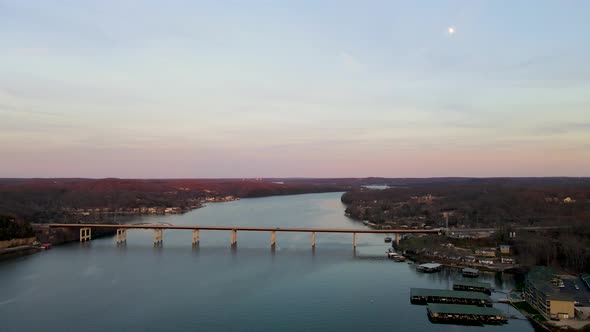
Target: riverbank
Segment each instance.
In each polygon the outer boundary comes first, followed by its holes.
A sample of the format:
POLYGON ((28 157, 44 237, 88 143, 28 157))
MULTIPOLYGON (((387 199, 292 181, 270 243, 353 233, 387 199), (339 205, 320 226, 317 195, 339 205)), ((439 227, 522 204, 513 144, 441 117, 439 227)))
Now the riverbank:
POLYGON ((37 237, 29 237, 25 238, 18 238, 2 241, 0 241, 0 259, 7 259, 24 255, 31 254, 41 250, 34 245, 37 237))
MULTIPOLYGON (((47 225, 39 224, 35 224, 33 227, 36 237, 42 243, 49 243, 53 245, 58 245, 73 242, 78 242, 80 239, 80 233, 78 229, 62 228, 51 228, 47 225)), ((91 235, 93 239, 108 236, 112 236, 116 234, 116 226, 114 223, 112 229, 103 228, 93 229, 91 235)))
MULTIPOLYGON (((78 242, 80 239, 79 229, 50 228, 48 225, 37 224, 32 226, 35 233, 35 237, 19 239, 14 239, 6 241, 0 241, 0 260, 4 260, 37 253, 38 252, 45 249, 39 243, 55 245, 59 245, 74 242, 78 242)), ((113 236, 116 232, 116 228, 111 229, 94 229, 92 232, 92 239, 108 236, 113 236)))
POLYGON ((14 258, 26 255, 34 254, 35 253, 42 250, 42 249, 36 246, 30 245, 25 245, 21 246, 13 247, 8 248, 0 249, 0 260, 2 260, 14 258))

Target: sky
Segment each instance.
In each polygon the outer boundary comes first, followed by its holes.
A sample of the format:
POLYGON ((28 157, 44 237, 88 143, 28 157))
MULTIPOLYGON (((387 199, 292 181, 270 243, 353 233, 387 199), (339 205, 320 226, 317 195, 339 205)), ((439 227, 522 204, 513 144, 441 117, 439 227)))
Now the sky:
POLYGON ((0 177, 242 178, 247 177, 293 177, 590 176, 590 1, 476 1, 156 1, 142 0, 58 1, 0 0, 0 177))

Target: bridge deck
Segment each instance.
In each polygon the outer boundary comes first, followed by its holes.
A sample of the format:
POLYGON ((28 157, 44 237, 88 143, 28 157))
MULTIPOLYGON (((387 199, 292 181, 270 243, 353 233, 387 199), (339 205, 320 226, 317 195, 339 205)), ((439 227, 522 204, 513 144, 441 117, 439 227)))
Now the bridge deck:
POLYGON ((134 225, 100 224, 49 224, 48 226, 52 228, 99 228, 122 229, 167 229, 190 230, 220 230, 243 231, 271 231, 282 232, 337 233, 395 233, 404 234, 419 233, 423 234, 428 233, 439 233, 438 229, 423 230, 409 229, 394 229, 384 230, 362 229, 341 229, 319 228, 291 228, 269 227, 230 226, 202 226, 198 225, 188 226, 159 225, 149 224, 134 225))

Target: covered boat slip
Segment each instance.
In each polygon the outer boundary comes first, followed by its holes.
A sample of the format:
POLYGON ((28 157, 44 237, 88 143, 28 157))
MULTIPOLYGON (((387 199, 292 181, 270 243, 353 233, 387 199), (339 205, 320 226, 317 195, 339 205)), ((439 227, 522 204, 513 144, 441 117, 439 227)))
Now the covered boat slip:
POLYGON ((411 289, 410 299, 412 304, 442 303, 445 304, 458 304, 482 306, 492 307, 492 301, 490 297, 482 293, 477 292, 434 289, 412 288, 411 289))
POLYGON ((420 272, 424 272, 428 273, 441 271, 442 269, 442 265, 437 263, 424 263, 426 264, 421 264, 416 267, 416 270, 420 272))
POLYGON ((428 304, 427 310, 429 318, 434 322, 447 323, 472 324, 500 324, 507 323, 507 317, 502 311, 496 308, 484 307, 479 307, 470 305, 448 304, 428 304))
POLYGON ((471 291, 484 293, 488 295, 491 295, 492 288, 490 283, 479 282, 473 281, 457 280, 453 280, 453 290, 460 291, 471 291))
POLYGON ((470 277, 474 278, 479 276, 479 270, 471 268, 465 268, 463 269, 462 270, 462 275, 465 277, 470 277))

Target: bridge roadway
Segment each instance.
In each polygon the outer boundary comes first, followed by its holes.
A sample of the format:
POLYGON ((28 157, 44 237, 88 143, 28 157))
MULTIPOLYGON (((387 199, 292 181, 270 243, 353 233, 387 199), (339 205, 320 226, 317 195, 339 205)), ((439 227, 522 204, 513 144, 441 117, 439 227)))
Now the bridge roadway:
POLYGON ((218 230, 241 231, 267 231, 288 232, 343 233, 381 233, 385 234, 390 233, 408 234, 415 233, 421 234, 434 233, 439 233, 440 229, 430 229, 426 230, 420 229, 395 229, 383 230, 361 229, 345 229, 323 228, 291 228, 269 227, 234 226, 202 226, 198 225, 188 226, 163 225, 153 224, 130 224, 126 225, 122 224, 49 224, 49 228, 99 228, 122 229, 168 229, 191 230, 218 230))
MULTIPOLYGON (((330 228, 292 228, 270 227, 238 226, 205 226, 201 225, 181 226, 158 224, 79 224, 47 224, 51 228, 76 228, 80 230, 80 242, 91 240, 91 228, 99 228, 116 229, 116 239, 117 243, 121 243, 126 242, 127 229, 152 229, 154 232, 154 245, 161 246, 163 241, 163 231, 168 229, 177 230, 192 230, 193 233, 192 240, 193 245, 198 245, 200 238, 200 230, 225 231, 231 231, 231 245, 237 245, 237 231, 247 231, 270 232, 271 234, 270 243, 273 248, 276 242, 276 232, 304 232, 311 233, 311 237, 312 247, 315 247, 315 237, 316 233, 347 233, 353 235, 353 247, 356 247, 356 234, 394 234, 396 243, 400 244, 401 234, 434 234, 441 233, 445 229, 382 229, 378 230, 372 229, 352 229, 330 228)), ((481 228, 479 229, 448 229, 446 233, 449 234, 453 232, 484 232, 495 231, 498 229, 490 228, 481 228)), ((536 227, 527 226, 523 227, 515 227, 519 230, 526 230, 531 231, 545 229, 558 228, 561 226, 540 226, 536 227)))
POLYGON ((271 232, 270 243, 271 247, 274 247, 276 243, 276 232, 304 232, 311 233, 311 240, 312 248, 315 248, 315 233, 348 233, 353 235, 353 247, 356 247, 356 234, 364 234, 368 233, 377 234, 394 234, 396 243, 399 243, 402 234, 437 234, 442 230, 436 229, 425 230, 419 229, 394 229, 384 230, 362 229, 344 229, 322 228, 291 228, 269 227, 233 226, 203 226, 199 225, 185 226, 164 225, 152 224, 129 224, 125 225, 119 224, 60 224, 49 224, 49 228, 76 228, 80 230, 80 241, 82 242, 91 240, 91 228, 101 228, 116 229, 116 240, 118 244, 126 241, 126 232, 130 229, 150 229, 154 230, 154 245, 158 246, 162 245, 163 239, 163 230, 171 229, 174 230, 192 230, 193 234, 192 239, 193 246, 198 245, 200 238, 200 230, 227 231, 231 231, 231 246, 237 245, 237 231, 250 231, 271 232))

